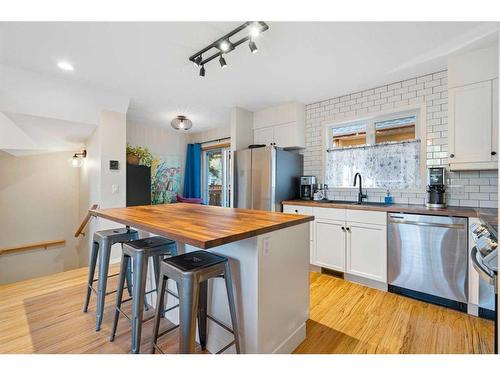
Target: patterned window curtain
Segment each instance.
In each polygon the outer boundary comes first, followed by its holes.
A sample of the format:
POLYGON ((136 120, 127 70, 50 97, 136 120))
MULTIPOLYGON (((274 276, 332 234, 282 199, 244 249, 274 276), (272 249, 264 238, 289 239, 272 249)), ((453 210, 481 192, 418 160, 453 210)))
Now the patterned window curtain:
POLYGON ((325 182, 331 187, 352 187, 355 172, 362 173, 364 187, 371 188, 404 189, 420 186, 420 140, 394 143, 388 143, 348 148, 330 149, 327 156, 325 182))

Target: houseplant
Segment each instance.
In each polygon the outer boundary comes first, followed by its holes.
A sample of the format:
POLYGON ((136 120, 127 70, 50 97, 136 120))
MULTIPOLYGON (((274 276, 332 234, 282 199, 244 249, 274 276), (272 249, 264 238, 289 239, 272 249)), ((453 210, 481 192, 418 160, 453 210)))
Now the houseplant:
POLYGON ((150 167, 152 163, 153 157, 148 148, 139 146, 133 147, 129 144, 127 144, 126 152, 127 158, 127 163, 137 165, 144 165, 150 167))

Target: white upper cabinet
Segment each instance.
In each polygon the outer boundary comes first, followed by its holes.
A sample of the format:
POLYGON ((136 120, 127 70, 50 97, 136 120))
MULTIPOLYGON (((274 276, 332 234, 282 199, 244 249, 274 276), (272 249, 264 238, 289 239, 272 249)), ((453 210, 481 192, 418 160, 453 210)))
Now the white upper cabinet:
POLYGON ((281 105, 255 112, 254 115, 254 143, 259 144, 274 145, 284 148, 305 148, 305 105, 298 103, 286 103, 281 105))
POLYGON ((274 143, 274 129, 271 127, 268 128, 254 129, 254 143, 257 144, 261 144, 270 145, 274 143))
POLYGON ((491 80, 498 78, 498 49, 495 45, 491 47, 477 50, 455 56, 449 58, 448 63, 448 87, 453 88, 484 81, 491 80))
POLYGON ((449 165, 451 170, 472 170, 497 169, 498 151, 498 49, 494 47, 475 51, 449 59, 449 107, 448 111, 449 121, 449 165))

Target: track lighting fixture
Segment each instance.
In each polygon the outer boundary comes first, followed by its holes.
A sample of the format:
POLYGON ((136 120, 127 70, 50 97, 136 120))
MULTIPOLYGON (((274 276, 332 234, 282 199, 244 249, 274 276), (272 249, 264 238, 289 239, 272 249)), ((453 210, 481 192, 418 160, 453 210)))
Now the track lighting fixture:
POLYGON ((223 36, 190 57, 188 59, 198 67, 200 67, 199 75, 204 78, 205 74, 205 70, 204 65, 218 57, 221 68, 225 68, 227 64, 223 55, 234 50, 237 47, 247 41, 249 42, 249 48, 252 53, 256 53, 258 49, 255 43, 254 39, 263 32, 267 30, 269 27, 264 21, 254 21, 250 22, 246 22, 227 34, 223 36), (208 56, 204 58, 203 55, 208 56))
POLYGON ((256 45, 254 41, 250 40, 249 42, 249 46, 251 53, 255 54, 258 50, 256 45))
POLYGON ((227 64, 225 60, 222 55, 221 55, 219 59, 219 62, 221 66, 221 68, 226 68, 227 66, 227 64))

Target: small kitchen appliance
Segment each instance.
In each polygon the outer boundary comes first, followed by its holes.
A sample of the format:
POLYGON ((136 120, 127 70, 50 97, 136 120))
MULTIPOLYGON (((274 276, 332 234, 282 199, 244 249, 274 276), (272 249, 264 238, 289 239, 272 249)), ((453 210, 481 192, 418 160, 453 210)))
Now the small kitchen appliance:
POLYGON ((426 206, 429 208, 446 208, 445 195, 445 168, 441 167, 432 167, 428 169, 427 188, 427 199, 426 206))
POLYGON ((300 199, 311 200, 313 199, 315 190, 316 188, 316 177, 314 176, 301 176, 300 181, 300 199))

